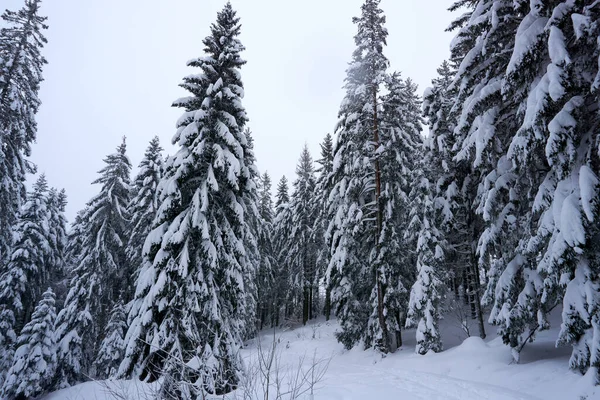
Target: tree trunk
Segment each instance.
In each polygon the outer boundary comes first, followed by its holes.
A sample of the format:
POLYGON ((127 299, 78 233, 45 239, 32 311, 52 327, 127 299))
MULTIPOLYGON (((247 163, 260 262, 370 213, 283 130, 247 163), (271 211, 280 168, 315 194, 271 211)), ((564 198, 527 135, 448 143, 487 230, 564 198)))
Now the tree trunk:
POLYGON ((331 315, 331 290, 328 286, 326 289, 325 295, 324 314, 327 322, 328 320, 329 322, 331 315))
MULTIPOLYGON (((378 318, 382 332, 382 350, 387 353, 390 349, 390 346, 383 308, 384 289, 382 284, 381 273, 378 263, 376 263, 376 277, 378 318)), ((375 155, 375 181, 376 191, 375 195, 377 219, 376 244, 376 258, 378 258, 380 249, 380 245, 379 241, 382 228, 382 212, 380 200, 381 196, 381 174, 380 161, 378 155, 375 155)), ((377 106, 377 86, 373 86, 373 106, 374 118, 373 122, 375 151, 377 151, 379 147, 379 132, 377 106)))

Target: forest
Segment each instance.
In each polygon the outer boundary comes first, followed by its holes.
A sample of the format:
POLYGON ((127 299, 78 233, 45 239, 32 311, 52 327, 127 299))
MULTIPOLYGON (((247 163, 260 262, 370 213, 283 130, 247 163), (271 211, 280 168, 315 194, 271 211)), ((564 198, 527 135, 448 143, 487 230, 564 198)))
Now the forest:
POLYGON ((29 158, 38 133, 36 118, 41 102, 38 93, 43 82, 46 18, 40 11, 42 0, 23 0, 21 9, 3 11, 0 33, 0 399, 33 399, 89 381, 136 380, 156 385, 156 399, 206 399, 238 392, 247 377, 240 351, 266 331, 335 322, 335 338, 347 352, 358 348, 387 358, 410 345, 422 359, 445 351, 441 325, 458 311, 467 336, 498 336, 515 365, 520 363, 523 350, 549 331, 557 348, 570 348, 570 357, 560 363, 596 387, 600 382, 600 0, 457 0, 450 9, 460 15, 446 29, 454 34, 449 57, 424 91, 392 66, 386 55, 388 32, 381 0, 365 0, 353 20, 355 49, 349 57, 335 129, 323 136, 318 156, 302 148, 294 176, 273 182, 268 171, 259 171, 244 101, 242 22, 231 3, 226 2, 187 65, 191 71, 179 84, 189 94, 171 103, 182 110, 172 142, 176 151, 167 155, 158 137, 150 137, 141 162, 134 170, 128 154, 126 136, 107 157, 93 184, 97 192, 71 222, 66 219, 67 192, 54 186, 29 158))

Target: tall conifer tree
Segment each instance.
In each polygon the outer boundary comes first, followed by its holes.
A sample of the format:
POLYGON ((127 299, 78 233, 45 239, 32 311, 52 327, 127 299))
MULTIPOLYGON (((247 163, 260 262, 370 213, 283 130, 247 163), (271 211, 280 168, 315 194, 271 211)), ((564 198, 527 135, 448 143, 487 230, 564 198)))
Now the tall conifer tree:
POLYGON ((245 49, 238 38, 240 31, 239 18, 228 2, 210 27, 210 35, 204 39, 205 55, 187 64, 200 69, 200 73, 185 78, 182 86, 191 93, 190 97, 178 100, 174 105, 185 108, 185 112, 178 122, 178 130, 174 140, 179 146, 177 154, 168 159, 160 186, 161 201, 154 227, 144 245, 144 263, 137 281, 136 293, 129 316, 130 326, 126 338, 126 354, 120 369, 121 375, 134 375, 150 381, 165 377, 164 390, 169 390, 179 398, 194 398, 201 393, 224 394, 235 388, 239 380, 240 362, 238 351, 255 305, 248 307, 248 299, 255 296, 246 285, 251 275, 256 273, 254 247, 256 242, 250 220, 257 209, 254 158, 249 137, 243 130, 247 119, 242 103, 243 88, 239 70, 245 63, 239 54, 245 49))
POLYGON ((34 166, 25 158, 30 155, 32 142, 36 140, 37 128, 35 117, 40 105, 38 93, 42 79, 42 69, 47 60, 40 53, 46 41, 42 31, 48 28, 45 22, 47 18, 39 15, 41 0, 26 0, 23 8, 16 12, 7 10, 2 14, 3 26, 0 30, 0 205, 0 261, 0 265, 7 263, 10 256, 11 230, 7 229, 16 223, 19 210, 26 198, 25 180, 27 172, 33 172, 34 166))
POLYGON ((93 362, 96 358, 103 338, 104 329, 110 318, 110 313, 125 288, 126 257, 125 246, 127 242, 128 222, 127 206, 130 200, 130 186, 129 177, 131 165, 126 152, 125 137, 116 152, 107 156, 104 161, 106 165, 99 173, 100 177, 93 182, 101 185, 100 193, 89 201, 81 221, 86 223, 82 226, 82 239, 75 260, 77 264, 73 270, 65 305, 57 317, 58 357, 58 371, 55 384, 61 388, 86 380, 87 376, 96 377, 97 372, 93 367, 93 362))

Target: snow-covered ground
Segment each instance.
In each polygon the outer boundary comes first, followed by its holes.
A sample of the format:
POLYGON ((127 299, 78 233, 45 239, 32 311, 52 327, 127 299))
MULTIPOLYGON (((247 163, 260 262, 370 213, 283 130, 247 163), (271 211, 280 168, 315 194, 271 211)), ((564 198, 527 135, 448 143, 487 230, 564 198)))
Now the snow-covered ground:
MULTIPOLYGON (((443 334, 447 350, 441 353, 421 356, 414 353, 414 331, 404 331, 405 345, 395 353, 384 357, 373 351, 363 351, 359 347, 347 352, 336 340, 334 334, 338 324, 319 320, 305 327, 267 332, 248 344, 242 355, 249 369, 254 370, 254 376, 258 376, 259 354, 266 358, 275 338, 277 344, 275 361, 279 364, 271 370, 279 370, 283 391, 287 391, 291 378, 297 377, 298 365, 302 362, 302 370, 306 372, 315 364, 314 375, 314 396, 315 400, 423 399, 474 400, 565 400, 600 400, 600 390, 589 385, 587 377, 582 377, 568 370, 569 348, 555 349, 554 342, 557 334, 558 322, 552 330, 540 333, 537 340, 524 348, 519 365, 512 362, 510 351, 495 335, 494 327, 487 327, 489 337, 484 341, 477 337, 471 337, 463 341, 464 335, 450 317, 443 324, 443 334), (317 377, 326 368, 323 377, 317 377)), ((51 394, 45 400, 73 399, 96 400, 100 399, 151 398, 152 389, 140 383, 119 381, 115 382, 91 382, 51 394), (142 396, 145 389, 148 395, 142 396)), ((305 382, 303 388, 309 390, 298 398, 310 399, 309 382, 305 382)), ((255 382, 254 393, 262 393, 260 383, 255 382)), ((241 392, 226 399, 244 399, 241 392)), ((271 379, 273 393, 275 372, 271 379)))

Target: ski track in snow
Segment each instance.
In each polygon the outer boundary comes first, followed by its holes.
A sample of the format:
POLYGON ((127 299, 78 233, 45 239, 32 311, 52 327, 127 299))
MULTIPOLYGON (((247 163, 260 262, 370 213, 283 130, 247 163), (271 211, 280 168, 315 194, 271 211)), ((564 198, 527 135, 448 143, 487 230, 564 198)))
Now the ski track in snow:
POLYGON ((335 383, 330 380, 324 383, 327 387, 316 393, 315 399, 343 400, 373 398, 389 398, 392 393, 400 398, 405 398, 417 400, 505 400, 509 399, 518 400, 542 400, 538 398, 494 385, 479 383, 450 377, 438 374, 413 371, 394 368, 382 373, 381 369, 354 364, 346 366, 348 372, 337 375, 335 383), (379 388, 382 393, 377 393, 379 388), (352 371, 362 371, 357 373, 352 371))

